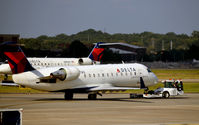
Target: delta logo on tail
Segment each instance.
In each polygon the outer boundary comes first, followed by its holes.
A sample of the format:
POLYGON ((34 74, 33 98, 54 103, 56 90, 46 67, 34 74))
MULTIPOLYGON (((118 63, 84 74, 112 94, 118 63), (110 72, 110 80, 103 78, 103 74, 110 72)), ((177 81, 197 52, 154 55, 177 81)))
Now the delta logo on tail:
POLYGON ((104 48, 99 46, 101 45, 100 44, 104 42, 98 42, 95 46, 91 53, 90 52, 89 58, 94 61, 100 61, 103 55, 104 48))
POLYGON ((0 45, 1 46, 1 50, 3 50, 4 55, 7 56, 8 62, 11 68, 13 74, 21 73, 24 72, 34 70, 34 69, 28 61, 20 47, 18 46, 16 42, 5 42, 0 45))

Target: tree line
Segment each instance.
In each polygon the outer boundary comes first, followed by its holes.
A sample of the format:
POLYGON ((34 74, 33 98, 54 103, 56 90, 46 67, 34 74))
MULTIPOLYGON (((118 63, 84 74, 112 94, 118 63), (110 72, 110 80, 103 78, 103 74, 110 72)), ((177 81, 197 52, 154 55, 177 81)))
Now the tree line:
MULTIPOLYGON (((143 56, 142 61, 185 61, 194 59, 199 59, 199 31, 193 31, 191 35, 183 34, 175 34, 174 32, 170 32, 165 34, 161 34, 149 32, 126 34, 118 33, 114 34, 110 34, 105 32, 99 31, 92 29, 87 30, 83 31, 76 34, 68 35, 63 33, 55 36, 50 36, 42 35, 36 38, 20 38, 19 42, 25 45, 25 50, 28 56, 45 57, 43 56, 54 57, 83 57, 87 56, 93 47, 93 43, 100 42, 119 42, 146 47, 146 54, 143 56), (172 50, 171 47, 171 42, 172 44, 172 50)), ((117 57, 118 60, 120 57, 115 55, 111 57, 117 57)), ((106 51, 109 55, 114 53, 106 51)), ((106 55, 104 58, 106 59, 106 55)))

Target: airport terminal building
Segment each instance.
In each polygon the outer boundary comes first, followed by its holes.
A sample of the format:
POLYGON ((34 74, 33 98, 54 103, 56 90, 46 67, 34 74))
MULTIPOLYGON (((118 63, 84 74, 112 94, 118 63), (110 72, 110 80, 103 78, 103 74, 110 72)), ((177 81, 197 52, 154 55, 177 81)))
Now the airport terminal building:
POLYGON ((141 61, 146 52, 146 48, 144 47, 142 47, 138 46, 125 43, 106 43, 103 45, 102 43, 102 46, 106 46, 115 53, 117 53, 121 55, 122 60, 126 62, 135 61, 141 61))

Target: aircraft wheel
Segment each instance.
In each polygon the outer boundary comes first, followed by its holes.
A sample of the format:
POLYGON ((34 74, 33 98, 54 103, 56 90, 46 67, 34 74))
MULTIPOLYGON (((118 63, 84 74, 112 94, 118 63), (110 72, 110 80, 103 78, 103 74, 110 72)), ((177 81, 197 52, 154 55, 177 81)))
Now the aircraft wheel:
POLYGON ((67 100, 72 100, 73 98, 73 93, 71 92, 65 92, 65 93, 64 99, 67 100))
POLYGON ((163 91, 163 98, 169 98, 170 96, 169 92, 165 91, 164 93, 163 91))
POLYGON ((96 100, 97 96, 97 94, 88 94, 88 99, 91 100, 96 100))

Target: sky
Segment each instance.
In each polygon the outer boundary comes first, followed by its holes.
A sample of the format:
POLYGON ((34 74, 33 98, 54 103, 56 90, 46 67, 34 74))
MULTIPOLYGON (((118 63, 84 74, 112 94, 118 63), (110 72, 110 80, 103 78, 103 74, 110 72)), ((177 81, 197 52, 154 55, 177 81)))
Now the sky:
POLYGON ((62 33, 69 35, 77 33, 91 28, 96 30, 100 30, 111 34, 118 33, 140 33, 146 31, 164 34, 170 32, 174 32, 177 34, 185 34, 189 35, 195 30, 199 31, 199 0, 0 0, 0 34, 19 34, 23 38, 37 37, 41 35, 55 36, 62 33))

